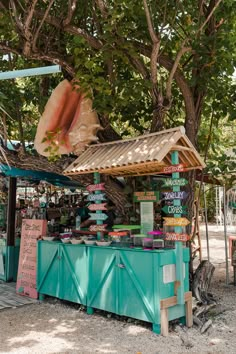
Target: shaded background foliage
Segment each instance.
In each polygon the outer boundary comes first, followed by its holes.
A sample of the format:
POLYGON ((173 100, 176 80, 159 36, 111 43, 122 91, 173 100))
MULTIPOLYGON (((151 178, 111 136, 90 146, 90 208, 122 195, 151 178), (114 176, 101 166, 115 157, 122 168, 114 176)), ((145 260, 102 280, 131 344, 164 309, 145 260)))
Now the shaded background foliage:
MULTIPOLYGON (((228 127, 234 127, 235 111, 235 85, 232 79, 236 57, 236 17, 233 0, 201 0, 197 1, 181 0, 140 1, 134 0, 118 0, 106 2, 102 0, 71 0, 66 2, 61 0, 34 0, 30 1, 16 0, 2 1, 0 3, 0 63, 2 71, 59 63, 63 70, 62 75, 52 75, 48 77, 38 77, 8 81, 0 81, 0 95, 1 105, 9 115, 2 113, 2 125, 6 126, 8 138, 33 141, 35 132, 40 115, 51 92, 62 78, 78 78, 82 89, 93 88, 94 107, 97 111, 104 130, 99 136, 102 141, 113 140, 180 125, 185 125, 187 135, 191 141, 207 159, 211 173, 221 173, 235 166, 224 155, 224 151, 235 144, 228 127)), ((190 182, 190 190, 193 186, 194 174, 190 182)), ((48 163, 43 160, 45 170, 48 163)))

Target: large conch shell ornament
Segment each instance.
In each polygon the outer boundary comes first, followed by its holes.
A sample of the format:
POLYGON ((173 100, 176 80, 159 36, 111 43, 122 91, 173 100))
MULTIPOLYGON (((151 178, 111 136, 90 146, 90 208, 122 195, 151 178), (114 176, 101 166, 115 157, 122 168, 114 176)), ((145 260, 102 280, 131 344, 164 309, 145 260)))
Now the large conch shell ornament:
POLYGON ((34 143, 35 148, 39 154, 46 156, 68 154, 72 152, 78 155, 84 150, 86 146, 92 142, 96 142, 98 138, 96 135, 99 129, 102 129, 99 122, 96 112, 92 108, 92 100, 82 93, 78 85, 72 83, 67 80, 63 80, 53 91, 46 105, 38 125, 34 143))

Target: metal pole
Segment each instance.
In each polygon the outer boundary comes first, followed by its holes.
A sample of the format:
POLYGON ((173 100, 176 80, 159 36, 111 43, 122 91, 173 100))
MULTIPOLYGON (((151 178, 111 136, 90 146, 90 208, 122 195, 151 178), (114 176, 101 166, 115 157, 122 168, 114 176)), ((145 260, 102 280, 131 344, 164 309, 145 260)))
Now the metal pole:
POLYGON ((210 260, 210 255, 209 246, 209 242, 208 225, 208 218, 207 207, 206 198, 205 189, 205 185, 203 182, 203 187, 204 203, 205 219, 206 236, 207 250, 207 258, 209 262, 210 260))
POLYGON ((218 228, 219 220, 219 210, 218 205, 219 207, 218 202, 218 187, 217 185, 215 189, 216 197, 216 220, 217 226, 218 228))
POLYGON ((222 224, 222 212, 221 197, 221 188, 222 187, 218 186, 219 196, 219 208, 220 222, 220 227, 222 224))
POLYGON ((0 80, 11 79, 22 77, 36 76, 40 75, 44 75, 48 74, 61 72, 61 67, 58 65, 52 65, 54 66, 49 66, 34 68, 18 70, 14 70, 6 72, 0 72, 0 80))
POLYGON ((224 219, 224 232, 225 248, 225 252, 226 270, 226 284, 228 287, 229 283, 229 275, 228 258, 227 240, 227 234, 226 217, 226 211, 227 213, 226 206, 226 195, 225 184, 223 187, 223 201, 224 219))

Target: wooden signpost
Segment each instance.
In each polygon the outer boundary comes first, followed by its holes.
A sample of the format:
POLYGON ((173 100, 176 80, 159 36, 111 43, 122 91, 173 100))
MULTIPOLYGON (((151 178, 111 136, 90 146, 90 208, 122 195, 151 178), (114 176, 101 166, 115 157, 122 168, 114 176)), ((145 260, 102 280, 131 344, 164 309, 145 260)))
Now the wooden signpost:
POLYGON ((191 222, 186 218, 170 217, 165 217, 163 218, 165 221, 164 225, 167 226, 186 226, 191 222))
POLYGON ((91 225, 89 228, 90 231, 97 232, 102 232, 106 231, 107 224, 100 224, 96 225, 91 225))
POLYGON ((107 219, 108 217, 106 214, 102 213, 89 213, 90 217, 90 220, 103 220, 103 221, 107 219))
POLYGON ((96 201, 105 200, 106 198, 105 194, 101 193, 102 194, 90 194, 87 196, 87 200, 90 201, 96 201))
POLYGON ((88 207, 90 211, 103 211, 107 210, 106 205, 106 203, 103 203, 99 204, 90 204, 88 207))
POLYGON ((104 191, 105 189, 105 183, 100 183, 98 184, 88 185, 86 188, 90 193, 94 191, 102 191, 100 190, 104 191))
POLYGON ((159 192, 157 191, 143 191, 141 192, 134 192, 134 202, 155 202, 159 201, 159 192))
POLYGON ((172 192, 163 192, 162 195, 164 200, 180 199, 182 200, 186 198, 187 198, 188 194, 187 192, 183 191, 174 191, 172 192))
POLYGON ((180 206, 170 205, 165 205, 162 209, 163 212, 167 214, 185 214, 183 215, 187 214, 187 209, 186 211, 187 207, 186 206, 178 205, 180 206))
POLYGON ((163 187, 167 187, 180 186, 184 186, 189 182, 186 179, 182 178, 178 178, 174 179, 170 178, 168 178, 163 181, 165 182, 163 186, 163 187))
POLYGON ((172 241, 178 241, 187 242, 190 238, 191 237, 187 234, 179 233, 174 233, 168 232, 164 234, 165 236, 165 240, 172 241))

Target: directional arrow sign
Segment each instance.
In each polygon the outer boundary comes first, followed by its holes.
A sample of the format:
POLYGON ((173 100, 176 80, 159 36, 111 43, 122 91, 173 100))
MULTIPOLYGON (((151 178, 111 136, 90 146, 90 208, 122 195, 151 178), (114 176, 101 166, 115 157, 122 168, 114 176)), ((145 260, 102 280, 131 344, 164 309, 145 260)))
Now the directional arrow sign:
POLYGON ((108 235, 111 236, 117 236, 118 237, 123 236, 127 236, 128 233, 126 231, 123 231, 119 232, 109 232, 108 235))
POLYGON ((101 183, 99 184, 89 185, 85 188, 90 192, 101 190, 105 190, 104 184, 106 183, 101 183))
POLYGON ((169 173, 180 172, 186 171, 186 169, 184 165, 183 164, 179 164, 177 165, 167 166, 163 168, 163 170, 159 172, 165 173, 169 173))
POLYGON ((90 204, 88 207, 90 211, 103 210, 107 210, 106 206, 105 208, 106 203, 102 203, 100 204, 90 204))
POLYGON ((108 217, 106 214, 102 213, 89 213, 90 217, 90 220, 106 220, 108 217))
POLYGON ((146 232, 150 235, 158 236, 163 235, 162 231, 156 230, 152 231, 146 232))
POLYGON ((167 205, 163 207, 162 210, 164 212, 167 214, 185 214, 183 215, 187 214, 186 208, 188 207, 184 206, 177 206, 171 205, 167 205))
POLYGON ((188 184, 188 181, 186 179, 182 178, 176 179, 169 178, 165 179, 163 187, 181 186, 186 186, 184 185, 188 184))
POLYGON ((91 225, 89 228, 90 231, 101 232, 106 231, 106 228, 107 224, 103 224, 99 225, 91 225))
POLYGON ((181 191, 177 192, 163 192, 162 195, 164 200, 179 199, 185 199, 188 195, 189 194, 184 191, 181 191))
POLYGON ((191 222, 186 218, 181 218, 167 217, 162 218, 166 221, 165 222, 164 225, 167 226, 186 226, 191 222))
POLYGON ((102 194, 91 194, 87 196, 87 200, 90 201, 105 200, 106 198, 105 194, 101 193, 102 194))
POLYGON ((191 237, 187 234, 170 233, 165 233, 165 240, 172 241, 180 241, 185 242, 189 240, 190 238, 191 237))

